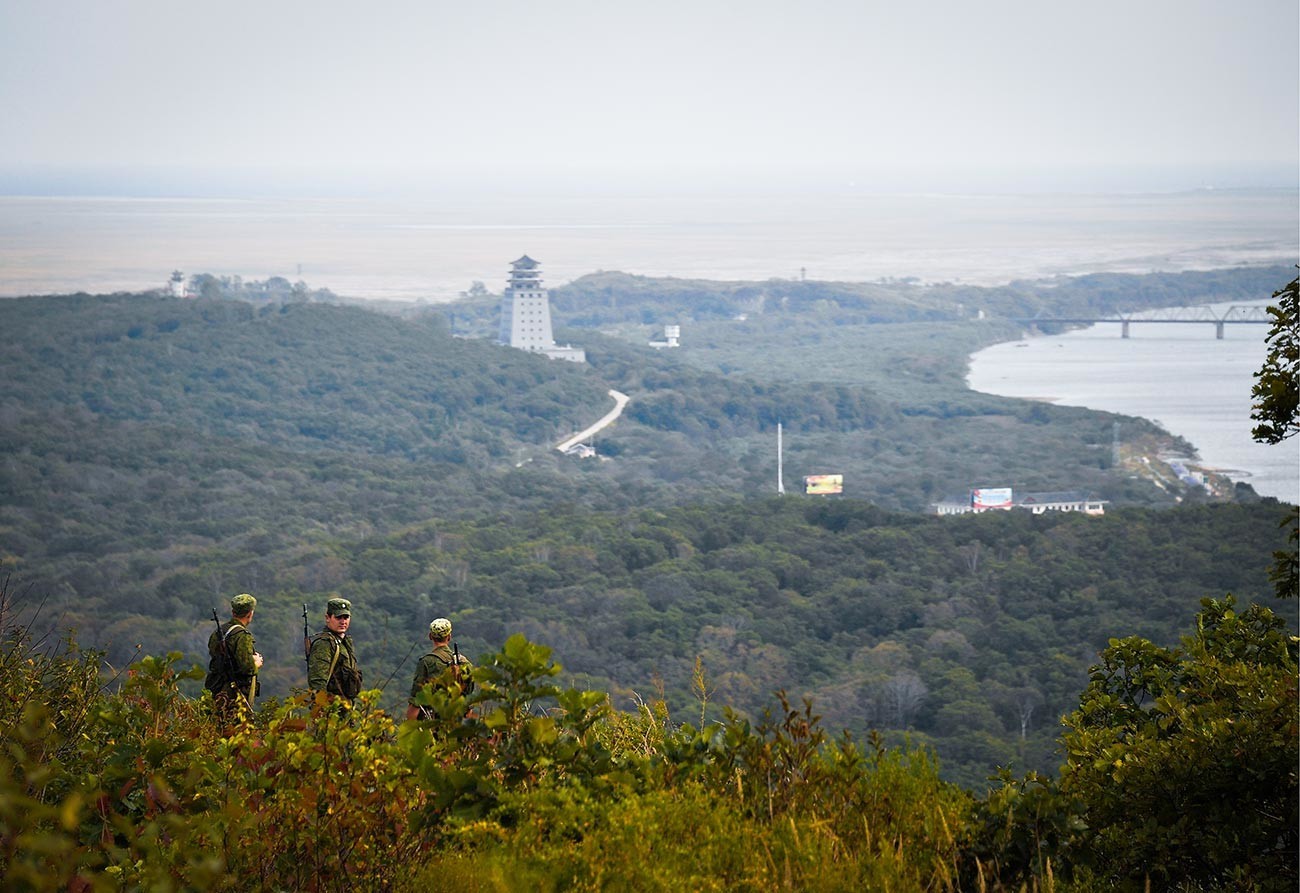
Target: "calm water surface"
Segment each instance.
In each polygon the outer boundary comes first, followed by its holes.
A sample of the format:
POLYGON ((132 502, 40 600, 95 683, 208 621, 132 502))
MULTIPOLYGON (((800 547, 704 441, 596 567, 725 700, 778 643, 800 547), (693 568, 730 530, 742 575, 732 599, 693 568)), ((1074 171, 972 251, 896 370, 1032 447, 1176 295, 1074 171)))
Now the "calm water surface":
MULTIPOLYGON (((1101 324, 1055 336, 1043 336, 992 346, 972 356, 968 382, 973 389, 1005 396, 1037 399, 1149 418, 1195 445, 1201 460, 1236 480, 1249 482, 1259 494, 1300 503, 1300 449, 1294 440, 1271 446, 1257 443, 1250 436, 1251 387, 1267 352, 1267 325, 1226 326, 1224 340, 1215 340, 1213 325, 1184 325, 1132 324, 1129 339, 1120 338, 1120 324, 1101 324)), ((1212 305, 1219 315, 1231 304, 1212 305)))

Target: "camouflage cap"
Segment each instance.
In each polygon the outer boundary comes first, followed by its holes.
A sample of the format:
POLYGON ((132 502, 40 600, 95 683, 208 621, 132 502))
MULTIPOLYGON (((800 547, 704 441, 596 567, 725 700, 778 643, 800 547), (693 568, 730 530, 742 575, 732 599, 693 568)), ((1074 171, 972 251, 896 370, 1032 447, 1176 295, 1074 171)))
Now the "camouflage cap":
POLYGON ((328 600, 326 610, 328 615, 339 617, 350 617, 351 611, 351 605, 349 600, 341 598, 332 598, 328 600))
POLYGON ((430 623, 430 635, 435 638, 442 639, 450 637, 452 632, 452 624, 450 620, 445 618, 437 618, 430 623))
POLYGON ((233 615, 238 616, 245 616, 256 607, 256 601, 255 597, 247 593, 243 593, 235 596, 231 599, 231 610, 233 615))

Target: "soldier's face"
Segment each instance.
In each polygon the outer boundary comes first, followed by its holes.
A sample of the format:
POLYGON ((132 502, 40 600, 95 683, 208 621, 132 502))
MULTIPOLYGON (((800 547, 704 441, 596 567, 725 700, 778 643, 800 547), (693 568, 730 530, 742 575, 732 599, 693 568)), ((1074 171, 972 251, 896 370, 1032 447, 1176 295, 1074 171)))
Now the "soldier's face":
POLYGON ((326 614, 326 625, 332 631, 338 633, 342 633, 346 632, 350 624, 350 615, 340 616, 326 614))

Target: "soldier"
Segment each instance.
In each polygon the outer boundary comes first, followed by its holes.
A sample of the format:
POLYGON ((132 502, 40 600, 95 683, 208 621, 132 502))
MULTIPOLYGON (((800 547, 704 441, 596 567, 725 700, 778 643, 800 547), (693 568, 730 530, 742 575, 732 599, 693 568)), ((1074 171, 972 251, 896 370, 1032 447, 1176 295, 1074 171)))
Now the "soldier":
POLYGON ((308 656, 308 685, 312 691, 323 691, 346 698, 350 703, 361 690, 362 674, 358 667, 352 638, 347 634, 350 624, 351 606, 348 600, 336 597, 328 600, 326 609, 325 628, 311 640, 308 656))
POLYGON ((452 630, 451 621, 445 618, 437 618, 431 622, 428 636, 432 644, 432 650, 421 658, 417 665, 405 719, 428 718, 427 711, 415 703, 416 696, 423 687, 443 674, 448 667, 453 668, 453 676, 458 683, 463 694, 468 695, 475 687, 471 676, 472 664, 450 645, 452 630))
POLYGON ((210 659, 205 685, 213 694, 214 703, 219 715, 228 719, 238 714, 240 699, 249 710, 261 688, 256 676, 263 663, 262 657, 255 649, 255 640, 249 628, 257 601, 251 594, 243 593, 231 598, 231 618, 227 623, 219 625, 210 636, 208 644, 210 659))

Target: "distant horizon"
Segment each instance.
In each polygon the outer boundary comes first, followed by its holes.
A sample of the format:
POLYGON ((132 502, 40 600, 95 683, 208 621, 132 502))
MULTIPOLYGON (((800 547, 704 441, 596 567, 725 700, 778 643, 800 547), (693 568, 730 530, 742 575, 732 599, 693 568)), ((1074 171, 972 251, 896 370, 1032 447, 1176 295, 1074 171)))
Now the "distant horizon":
POLYGON ((656 190, 652 187, 546 193, 499 187, 418 194, 414 190, 378 197, 239 196, 0 196, 0 296, 129 291, 160 287, 173 270, 257 280, 278 276, 355 298, 452 300, 476 281, 499 284, 510 260, 526 253, 543 263, 549 288, 593 272, 616 270, 638 276, 734 281, 801 279, 862 283, 888 278, 980 285, 1098 272, 1162 272, 1296 261, 1300 194, 1291 188, 1191 189, 1165 193, 879 193, 863 188, 766 182, 749 189, 656 190))
POLYGON ((289 171, 263 166, 251 168, 138 165, 0 165, 0 196, 20 198, 265 199, 429 199, 447 196, 518 194, 530 196, 604 194, 764 195, 770 193, 916 195, 1119 195, 1172 194, 1210 190, 1300 190, 1300 167, 1284 162, 1227 162, 1211 164, 1068 164, 1013 168, 975 167, 753 168, 607 168, 583 171, 535 168, 500 172, 481 167, 448 170, 305 166, 289 171))

